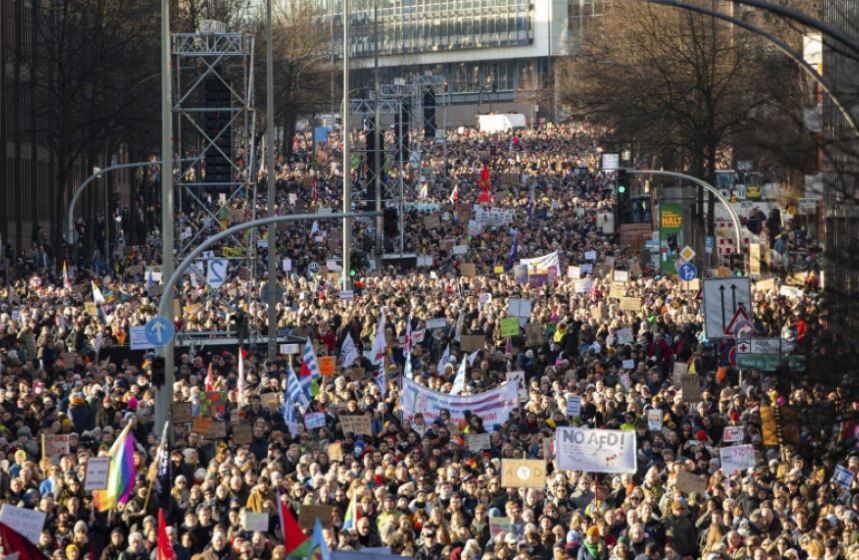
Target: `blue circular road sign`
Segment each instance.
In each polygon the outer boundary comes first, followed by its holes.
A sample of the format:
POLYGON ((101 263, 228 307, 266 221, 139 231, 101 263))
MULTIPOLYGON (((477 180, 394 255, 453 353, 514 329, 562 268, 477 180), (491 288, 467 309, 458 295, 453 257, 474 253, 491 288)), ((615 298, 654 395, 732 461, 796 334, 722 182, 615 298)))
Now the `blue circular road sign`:
POLYGON ((688 282, 696 278, 698 273, 697 269, 693 263, 688 262, 681 265, 678 270, 678 274, 681 280, 688 282))

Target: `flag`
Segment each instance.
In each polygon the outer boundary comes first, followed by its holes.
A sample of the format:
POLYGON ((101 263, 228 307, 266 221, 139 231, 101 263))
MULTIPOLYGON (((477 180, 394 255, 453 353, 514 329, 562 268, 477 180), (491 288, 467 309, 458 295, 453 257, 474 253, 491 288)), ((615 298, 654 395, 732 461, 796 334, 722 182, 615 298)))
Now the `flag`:
POLYGON ((205 391, 215 391, 215 380, 213 370, 213 366, 211 361, 208 367, 207 375, 205 381, 205 391))
POLYGON ((837 465, 833 474, 832 481, 844 488, 848 489, 851 487, 855 474, 845 467, 841 465, 837 465))
POLYGON ((91 282, 93 302, 97 304, 102 304, 106 303, 105 297, 94 279, 91 282))
POLYGON ((310 542, 307 556, 307 560, 313 560, 318 558, 320 560, 331 560, 331 553, 325 541, 322 526, 318 517, 315 521, 313 533, 310 542))
POLYGON ((353 491, 351 499, 344 518, 342 530, 355 529, 358 520, 362 517, 359 512, 358 507, 358 502, 357 498, 358 492, 356 487, 353 491))
POLYGON ((453 204, 457 203, 459 198, 459 187, 457 183, 452 191, 449 197, 449 201, 452 205, 453 204))
POLYGON ((384 368, 384 361, 375 376, 375 383, 379 387, 381 394, 383 400, 386 395, 386 376, 384 368))
POLYGON ((347 332, 346 336, 343 341, 341 347, 341 363, 343 368, 349 368, 355 361, 359 359, 359 354, 350 333, 347 332))
POLYGON ((63 287, 67 289, 72 289, 72 283, 68 273, 67 261, 63 261, 63 287))
POLYGON ((285 402, 289 402, 298 403, 302 411, 306 410, 310 403, 302 388, 297 376, 291 366, 292 365, 288 365, 287 382, 287 388, 285 402))
POLYGON ((518 233, 513 229, 512 236, 512 242, 510 251, 504 268, 508 272, 514 267, 516 259, 518 258, 518 233))
POLYGON ((470 354, 468 355, 469 366, 473 367, 475 361, 480 351, 481 350, 476 350, 470 354))
POLYGON ((168 509, 170 505, 171 499, 170 489, 172 485, 171 464, 167 447, 169 422, 165 422, 160 443, 156 455, 156 468, 155 489, 157 502, 161 510, 168 509))
POLYGON ((466 375, 466 368, 467 360, 465 356, 463 356, 459 367, 456 375, 454 379, 453 385, 450 394, 453 395, 459 395, 463 393, 465 389, 466 375))
POLYGON ((387 346, 385 334, 385 313, 383 307, 380 312, 380 316, 377 325, 375 337, 373 342, 371 363, 375 366, 381 365, 384 369, 384 360, 387 346))
POLYGON ((20 560, 47 560, 47 558, 39 549, 37 545, 4 523, 0 523, 0 543, 2 543, 3 551, 5 558, 11 558, 16 557, 20 560))
POLYGON ((319 393, 319 382, 321 375, 317 359, 310 338, 307 337, 303 353, 301 371, 301 386, 308 399, 311 399, 319 393))
POLYGON ((403 351, 405 358, 404 376, 408 379, 413 379, 413 374, 411 358, 411 354, 413 342, 412 337, 412 315, 410 311, 406 328, 406 332, 404 340, 403 351))
POLYGON ((153 285, 152 271, 149 269, 147 269, 146 278, 146 291, 148 296, 151 296, 153 285))
POLYGON ((455 332, 455 339, 457 342, 461 342, 462 330, 464 325, 464 321, 465 315, 464 310, 461 310, 458 316, 455 332))
POLYGON ((238 358, 238 376, 237 389, 238 405, 241 406, 244 400, 246 389, 246 382, 243 352, 241 347, 239 347, 238 358))
POLYGON ((296 557, 304 557, 309 551, 310 540, 298 524, 286 505, 281 499, 279 491, 277 493, 278 512, 284 545, 287 556, 296 557))
POLYGON ((93 500, 97 510, 103 512, 108 511, 116 508, 117 504, 124 504, 131 498, 135 483, 136 471, 134 463, 134 437, 130 430, 132 423, 128 423, 111 447, 109 454, 111 459, 108 469, 108 480, 106 489, 93 491, 93 500))
POLYGON ((535 188, 533 184, 529 190, 529 201, 528 212, 529 220, 533 220, 535 211, 535 188))
POLYGON ((445 366, 449 363, 450 351, 450 345, 448 344, 437 366, 437 371, 439 375, 444 375, 445 366))
POLYGON ((156 560, 175 560, 176 556, 167 534, 165 517, 163 509, 159 509, 158 524, 158 539, 156 560))

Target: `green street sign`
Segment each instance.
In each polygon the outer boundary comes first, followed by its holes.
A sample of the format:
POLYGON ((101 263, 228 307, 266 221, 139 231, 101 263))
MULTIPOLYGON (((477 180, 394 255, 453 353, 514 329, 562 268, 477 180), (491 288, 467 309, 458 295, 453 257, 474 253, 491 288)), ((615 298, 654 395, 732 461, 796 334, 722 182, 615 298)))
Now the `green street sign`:
POLYGON ((779 366, 780 362, 790 370, 799 371, 805 371, 806 365, 806 360, 804 355, 786 355, 781 357, 777 354, 755 354, 739 353, 736 355, 737 361, 737 367, 743 369, 757 369, 763 371, 775 371, 779 366))

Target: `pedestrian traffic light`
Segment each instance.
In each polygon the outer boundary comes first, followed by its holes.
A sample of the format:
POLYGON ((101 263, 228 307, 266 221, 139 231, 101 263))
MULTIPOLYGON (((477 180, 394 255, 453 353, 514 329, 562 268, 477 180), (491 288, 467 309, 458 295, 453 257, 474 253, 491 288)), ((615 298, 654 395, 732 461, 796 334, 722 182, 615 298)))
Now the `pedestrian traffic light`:
POLYGON ((152 359, 151 374, 152 385, 156 387, 161 387, 165 385, 166 381, 166 364, 164 356, 157 356, 152 359))
POLYGON ((616 171, 616 222, 618 225, 626 223, 631 223, 632 219, 632 213, 631 190, 629 182, 629 176, 624 168, 616 171))
POLYGON ((436 125, 436 99, 434 91, 431 87, 428 88, 423 97, 424 134, 424 138, 431 139, 435 137, 436 125))

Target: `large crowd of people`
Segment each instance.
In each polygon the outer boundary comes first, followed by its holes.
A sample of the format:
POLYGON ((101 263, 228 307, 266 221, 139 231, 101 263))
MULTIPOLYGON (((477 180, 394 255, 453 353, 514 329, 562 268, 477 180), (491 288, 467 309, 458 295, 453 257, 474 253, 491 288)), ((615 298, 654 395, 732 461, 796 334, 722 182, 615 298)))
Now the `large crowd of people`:
MULTIPOLYGON (((492 134, 466 129, 449 133, 446 143, 426 142, 416 164, 403 171, 408 213, 404 217, 405 249, 421 257, 418 267, 360 265, 349 296, 338 281, 339 223, 325 220, 254 233, 213 248, 215 256, 236 256, 221 287, 208 286, 204 268, 185 276, 177 291, 177 330, 197 335, 198 344, 177 347, 174 393, 174 421, 170 426, 168 488, 153 489, 161 434, 155 430, 155 359, 146 351, 130 351, 131 330, 156 316, 159 296, 157 223, 141 245, 123 247, 107 265, 80 254, 66 278, 44 259, 19 259, 18 280, 0 289, 0 502, 46 514, 37 546, 49 558, 127 560, 157 557, 159 508, 177 559, 280 559, 300 548, 283 526, 295 518, 309 537, 317 517, 330 550, 378 551, 420 559, 859 559, 859 454, 854 454, 859 430, 851 415, 859 403, 849 389, 857 364, 844 364, 842 386, 784 368, 774 372, 732 368, 732 345, 705 337, 698 290, 652 268, 650 256, 623 244, 605 219, 615 204, 610 175, 599 171, 598 132, 580 124, 492 134), (625 474, 559 470, 554 441, 557 427, 624 430, 635 435, 635 467, 625 474), (85 486, 88 459, 108 455, 120 434, 131 434, 136 475, 129 496, 102 512, 85 486), (277 305, 278 332, 292 340, 269 361, 264 337, 269 314, 260 294, 265 274, 252 271, 251 258, 263 263, 273 236, 282 264, 278 281, 284 292, 277 305), (518 398, 495 411, 476 406, 461 415, 427 404, 404 411, 406 391, 467 397, 488 393, 515 382, 518 398), (512 484, 504 471, 506 461, 544 460, 545 484, 512 484), (755 457, 741 469, 731 469, 720 460, 731 446, 751 446, 755 457), (558 264, 550 271, 523 269, 520 261, 558 253, 558 264), (479 204, 485 165, 492 202, 479 204), (227 337, 242 343, 225 348, 204 343, 227 337), (508 333, 510 315, 520 318, 517 334, 508 333), (299 400, 289 385, 293 374, 301 386, 299 400)), ((777 279, 756 283, 749 315, 757 336, 777 339, 783 352, 804 357, 809 371, 838 353, 814 287, 782 289, 777 279)), ((330 134, 331 161, 319 161, 310 136, 297 136, 292 156, 278 166, 278 207, 281 212, 339 207, 338 135, 330 134)), ((180 229, 201 237, 250 217, 255 199, 214 200, 210 212, 184 212, 180 229)), ((355 225, 356 252, 373 236, 368 220, 355 225)), ((397 183, 400 171, 393 165, 387 180, 397 183)))

